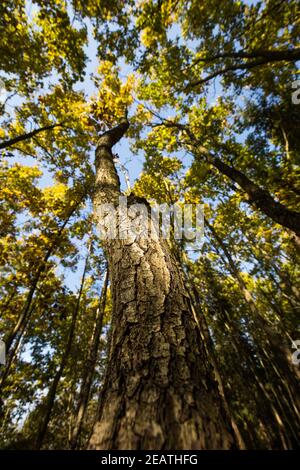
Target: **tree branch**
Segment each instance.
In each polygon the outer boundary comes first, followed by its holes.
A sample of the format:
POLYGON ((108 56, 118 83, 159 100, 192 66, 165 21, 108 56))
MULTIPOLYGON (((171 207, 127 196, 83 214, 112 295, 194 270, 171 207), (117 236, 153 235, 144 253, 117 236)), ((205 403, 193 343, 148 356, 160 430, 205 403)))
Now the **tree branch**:
POLYGON ((178 123, 173 123, 170 121, 161 123, 168 127, 175 127, 186 132, 197 153, 204 156, 208 162, 222 174, 226 176, 232 181, 238 184, 245 192, 248 195, 249 203, 253 204, 261 211, 275 222, 295 233, 298 236, 300 236, 300 213, 289 209, 284 205, 276 201, 270 193, 248 178, 244 173, 229 165, 200 144, 198 139, 186 125, 178 123))
POLYGON ((250 52, 241 51, 225 53, 220 53, 212 56, 204 57, 200 57, 187 67, 188 68, 194 67, 196 65, 200 62, 212 62, 219 59, 232 58, 243 58, 247 59, 256 58, 265 58, 271 61, 296 61, 300 59, 300 48, 293 48, 295 49, 273 50, 258 50, 250 52))
POLYGON ((126 115, 126 117, 120 122, 120 124, 109 130, 100 135, 98 142, 98 147, 102 146, 112 148, 123 136, 128 129, 129 127, 129 122, 126 115))
POLYGON ((4 149, 5 148, 10 147, 19 142, 30 139, 36 135, 40 133, 48 130, 52 130, 57 127, 63 127, 63 123, 57 123, 59 124, 54 124, 42 127, 34 130, 30 132, 4 141, 0 143, 0 149, 4 149))
POLYGON ((233 64, 222 68, 208 75, 204 78, 188 84, 185 89, 207 83, 218 76, 223 75, 229 72, 241 70, 249 70, 255 67, 273 62, 286 61, 295 61, 300 60, 300 47, 293 50, 269 51, 255 51, 251 53, 240 51, 241 52, 220 54, 210 57, 197 59, 190 67, 194 66, 201 61, 206 62, 212 62, 220 58, 235 58, 256 59, 258 60, 248 61, 244 63, 233 64))

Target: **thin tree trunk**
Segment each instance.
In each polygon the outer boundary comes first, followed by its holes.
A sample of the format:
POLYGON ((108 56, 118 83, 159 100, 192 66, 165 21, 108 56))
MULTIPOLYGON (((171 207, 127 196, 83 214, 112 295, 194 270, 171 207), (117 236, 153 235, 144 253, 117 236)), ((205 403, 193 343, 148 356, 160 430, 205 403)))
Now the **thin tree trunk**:
POLYGON ((248 202, 255 205, 260 210, 269 217, 276 223, 277 223, 293 232, 293 240, 298 244, 300 237, 300 213, 289 209, 282 204, 276 201, 267 190, 263 189, 258 185, 248 178, 245 174, 224 162, 218 157, 214 155, 203 146, 200 143, 193 133, 186 125, 166 121, 162 123, 167 127, 175 127, 186 132, 195 150, 196 155, 201 155, 213 166, 224 175, 239 185, 245 192, 248 196, 248 202))
POLYGON ((86 258, 83 274, 81 279, 81 283, 75 307, 73 311, 72 318, 67 341, 66 345, 61 361, 60 365, 55 375, 52 383, 49 389, 46 401, 45 413, 43 417, 42 421, 37 434, 35 448, 39 449, 42 447, 45 436, 51 415, 55 399, 57 388, 60 380, 65 368, 71 349, 74 336, 76 323, 79 311, 80 303, 84 285, 88 264, 89 256, 90 252, 86 258))
POLYGON ((287 228, 300 237, 300 213, 294 211, 289 209, 281 203, 275 201, 269 192, 261 188, 240 171, 227 164, 218 158, 210 156, 207 160, 222 173, 238 184, 248 195, 248 202, 254 205, 275 222, 287 228))
MULTIPOLYGON (((190 307, 182 276, 166 242, 148 233, 141 236, 103 240, 109 266, 113 303, 110 352, 108 360, 108 371, 103 389, 100 416, 90 441, 90 449, 227 449, 236 446, 231 425, 228 421, 197 325, 190 307)), ((128 128, 128 121, 124 122, 100 137, 96 155, 96 181, 94 199, 94 206, 98 222, 103 223, 98 207, 107 202, 117 205, 120 192, 120 183, 113 163, 112 146, 119 141, 128 128)), ((134 203, 136 198, 130 197, 128 203, 134 203)))
MULTIPOLYGON (((11 367, 15 359, 20 348, 21 341, 29 321, 32 313, 34 309, 34 303, 31 308, 28 312, 28 314, 25 319, 20 326, 16 335, 14 344, 12 346, 7 354, 7 358, 4 371, 3 372, 1 377, 0 386, 0 392, 2 392, 4 386, 11 369, 11 367)), ((0 404, 0 408, 1 410, 1 406, 0 404)))
MULTIPOLYGON (((277 390, 276 392, 273 387, 271 395, 258 375, 257 366, 254 360, 253 352, 248 343, 243 337, 231 314, 226 311, 220 299, 220 294, 209 260, 205 259, 205 268, 207 276, 208 286, 217 302, 220 307, 218 310, 221 316, 220 321, 231 330, 230 336, 235 350, 238 356, 242 355, 247 364, 247 366, 253 375, 254 381, 257 387, 261 397, 258 404, 257 416, 261 416, 265 424, 265 428, 270 439, 270 444, 272 448, 278 448, 274 439, 268 430, 275 430, 281 443, 283 449, 293 448, 291 437, 296 436, 292 425, 290 427, 290 421, 287 417, 281 402, 281 398, 277 390), (287 428, 291 428, 289 433, 287 428), (258 409, 262 406, 262 410, 258 409)), ((265 383, 269 384, 273 382, 273 378, 267 375, 268 364, 262 364, 262 368, 265 378, 265 383)), ((245 376, 245 381, 249 381, 249 376, 245 376)), ((242 374, 246 372, 240 367, 242 374)))
POLYGON ((239 449, 246 450, 245 443, 230 409, 219 367, 218 361, 213 343, 204 312, 201 306, 201 302, 198 290, 195 284, 190 270, 188 261, 185 253, 178 254, 178 259, 180 266, 183 263, 187 270, 186 274, 183 269, 182 271, 186 281, 186 285, 190 286, 189 292, 191 299, 191 308, 197 307, 197 312, 195 309, 195 318, 198 318, 200 334, 202 337, 203 342, 206 348, 207 355, 213 367, 220 394, 227 417, 231 424, 239 449))
POLYGON ((261 348, 258 341, 257 346, 262 353, 263 358, 265 354, 265 368, 269 367, 273 369, 279 380, 285 394, 289 395, 289 401, 287 404, 287 408, 291 417, 294 422, 292 428, 298 428, 300 424, 300 404, 298 391, 299 389, 299 372, 296 367, 292 365, 290 357, 290 351, 285 343, 286 338, 280 336, 271 329, 268 322, 264 318, 256 307, 255 302, 251 294, 248 290, 226 246, 213 227, 206 221, 206 223, 218 244, 221 248, 225 255, 227 260, 223 260, 229 267, 231 273, 236 279, 252 314, 252 318, 255 328, 254 332, 263 331, 269 348, 272 353, 272 358, 261 348))
POLYGON ((78 442, 88 402, 96 364, 100 338, 102 330, 103 320, 105 307, 108 282, 108 271, 106 271, 105 277, 101 294, 100 304, 97 310, 95 318, 94 327, 89 347, 89 350, 80 390, 78 403, 75 415, 75 424, 72 430, 70 441, 70 448, 74 449, 78 446, 78 442))
POLYGON ((290 352, 285 343, 284 338, 278 336, 270 327, 269 323, 261 314, 257 307, 252 295, 246 286, 245 282, 236 266, 234 261, 225 244, 212 225, 205 218, 205 222, 217 243, 221 248, 226 258, 225 262, 228 266, 231 273, 237 281, 244 298, 250 309, 253 319, 259 328, 262 328, 265 332, 268 340, 276 353, 285 358, 289 371, 292 372, 298 376, 298 371, 294 368, 290 368, 290 352))
POLYGON ((30 288, 28 292, 24 306, 16 324, 8 335, 4 341, 6 346, 6 352, 9 358, 1 377, 0 387, 0 391, 2 390, 6 379, 10 371, 11 366, 15 357, 20 342, 25 331, 33 311, 32 304, 37 287, 41 276, 45 270, 47 262, 54 252, 58 245, 59 238, 77 207, 80 205, 84 196, 73 206, 55 238, 53 242, 48 249, 35 275, 30 288), (14 349, 11 351, 12 344, 14 349))

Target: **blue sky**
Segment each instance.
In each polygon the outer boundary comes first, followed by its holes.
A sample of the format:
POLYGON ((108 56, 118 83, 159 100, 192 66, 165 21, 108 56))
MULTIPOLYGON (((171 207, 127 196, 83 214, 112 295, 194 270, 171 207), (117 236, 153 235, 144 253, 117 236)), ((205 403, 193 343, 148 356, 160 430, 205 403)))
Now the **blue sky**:
MULTIPOLYGON (((97 56, 97 44, 93 37, 91 24, 88 25, 88 44, 85 51, 88 58, 86 69, 86 76, 84 82, 79 82, 75 88, 78 90, 83 90, 88 101, 97 91, 91 76, 96 73, 99 63, 97 56)), ((122 164, 127 168, 131 184, 138 178, 143 168, 143 158, 142 154, 132 155, 128 139, 125 138, 115 146, 114 150, 119 156, 122 164)), ((83 267, 85 253, 82 253, 82 258, 75 273, 65 271, 65 283, 73 290, 77 290, 80 280, 81 274, 83 267)), ((207 100, 211 105, 222 92, 219 80, 215 80, 209 89, 207 100)), ((15 158, 10 160, 26 165, 36 165, 37 163, 35 159, 18 154, 16 154, 15 158)), ((42 169, 44 173, 39 184, 43 187, 50 186, 52 183, 51 175, 43 165, 42 169)), ((131 68, 123 62, 120 62, 121 68, 121 77, 125 77, 132 72, 131 68)), ((50 84, 56 83, 58 77, 54 75, 49 78, 43 91, 46 93, 50 84)), ((29 0, 27 3, 27 12, 30 17, 34 14, 35 8, 29 0)), ((8 105, 12 112, 14 107, 20 103, 19 98, 13 98, 8 105)), ((122 190, 126 188, 125 179, 123 173, 119 171, 122 186, 122 190)), ((178 26, 172 28, 170 35, 173 36, 180 34, 178 26)), ((184 164, 188 166, 191 163, 189 158, 185 157, 184 164)), ((257 3, 257 1, 253 1, 247 0, 248 5, 257 3)), ((93 161, 94 155, 90 154, 91 161, 93 161)), ((183 152, 178 156, 183 158, 183 152)), ((60 268, 57 270, 62 272, 60 268)))

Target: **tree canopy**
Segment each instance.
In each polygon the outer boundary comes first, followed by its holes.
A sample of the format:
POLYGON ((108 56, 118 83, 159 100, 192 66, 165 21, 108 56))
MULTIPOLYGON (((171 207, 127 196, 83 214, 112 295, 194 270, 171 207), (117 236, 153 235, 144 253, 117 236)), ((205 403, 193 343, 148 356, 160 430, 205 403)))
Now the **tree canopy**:
POLYGON ((30 449, 38 447, 53 449, 86 448, 96 416, 105 373, 112 303, 107 266, 91 205, 94 188, 94 156, 100 134, 118 124, 127 112, 131 127, 116 149, 123 191, 160 204, 204 204, 205 230, 202 247, 194 251, 185 240, 169 242, 182 268, 196 315, 202 324, 204 344, 220 376, 229 409, 245 447, 283 449, 299 447, 300 426, 299 361, 294 342, 300 339, 299 323, 300 175, 299 107, 296 82, 299 77, 300 50, 299 3, 295 0, 204 0, 46 0, 3 0, 0 5, 0 140, 0 231, 1 235, 0 338, 6 345, 6 364, 0 365, 1 448, 30 449), (131 188, 125 186, 128 172, 131 188))

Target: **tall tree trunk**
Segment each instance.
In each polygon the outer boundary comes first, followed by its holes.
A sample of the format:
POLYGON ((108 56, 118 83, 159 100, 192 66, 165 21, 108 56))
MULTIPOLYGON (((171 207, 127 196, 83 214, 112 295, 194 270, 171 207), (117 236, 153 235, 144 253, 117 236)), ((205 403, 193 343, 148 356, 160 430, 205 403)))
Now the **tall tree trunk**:
POLYGON ((94 373, 96 364, 100 338, 102 329, 104 313, 106 302, 106 298, 108 282, 108 272, 107 270, 101 294, 100 304, 97 310, 95 318, 94 327, 89 347, 89 350, 80 390, 78 403, 75 415, 75 421, 70 440, 70 448, 75 449, 78 445, 79 438, 87 406, 94 373))
MULTIPOLYGON (((109 240, 103 242, 109 265, 113 303, 110 350, 108 360, 108 371, 104 385, 99 420, 96 424, 90 442, 90 449, 226 449, 236 446, 231 424, 227 420, 216 382, 201 339, 198 327, 190 307, 182 276, 166 242, 148 233, 140 236, 109 240)), ((96 180, 94 202, 96 216, 101 223, 100 204, 111 203, 117 205, 120 192, 120 182, 113 163, 112 146, 119 141, 128 128, 127 120, 101 136, 96 153, 96 180)), ((130 197, 128 203, 134 203, 136 198, 130 197)))

